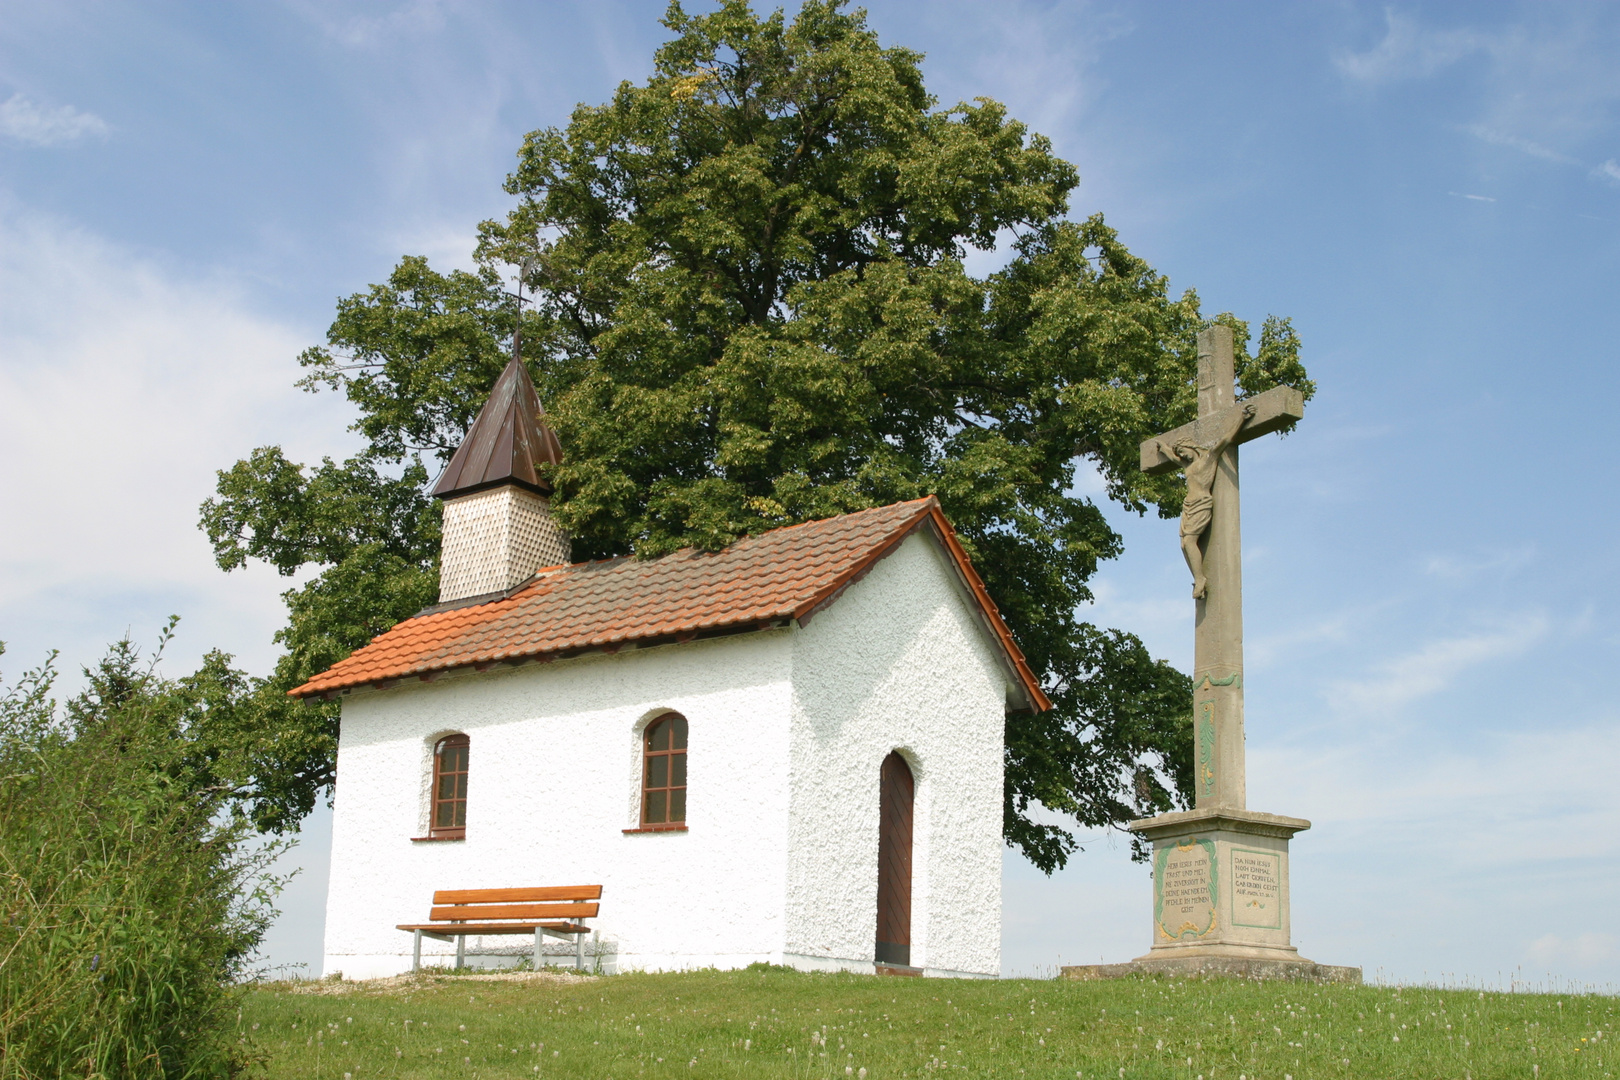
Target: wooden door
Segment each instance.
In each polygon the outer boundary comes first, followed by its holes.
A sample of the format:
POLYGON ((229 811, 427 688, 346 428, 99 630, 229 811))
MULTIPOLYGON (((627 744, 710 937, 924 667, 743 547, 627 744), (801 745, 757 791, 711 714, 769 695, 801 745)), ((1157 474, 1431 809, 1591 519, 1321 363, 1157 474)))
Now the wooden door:
POLYGON ((914 779, 908 765, 898 752, 891 752, 882 763, 880 781, 880 826, 878 860, 877 919, 875 959, 880 963, 910 966, 914 779))

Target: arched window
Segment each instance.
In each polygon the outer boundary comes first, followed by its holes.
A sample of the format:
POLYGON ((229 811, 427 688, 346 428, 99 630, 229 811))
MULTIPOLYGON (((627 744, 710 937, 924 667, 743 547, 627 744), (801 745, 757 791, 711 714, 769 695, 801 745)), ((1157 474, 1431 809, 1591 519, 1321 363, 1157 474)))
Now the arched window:
POLYGON ((670 712, 649 724, 645 730, 643 743, 644 761, 641 822, 643 826, 683 824, 686 817, 686 774, 687 720, 679 714, 670 712))
POLYGON ((430 836, 436 838, 460 838, 465 836, 469 752, 469 737, 464 734, 454 734, 441 739, 435 746, 434 763, 433 804, 430 831, 430 836))

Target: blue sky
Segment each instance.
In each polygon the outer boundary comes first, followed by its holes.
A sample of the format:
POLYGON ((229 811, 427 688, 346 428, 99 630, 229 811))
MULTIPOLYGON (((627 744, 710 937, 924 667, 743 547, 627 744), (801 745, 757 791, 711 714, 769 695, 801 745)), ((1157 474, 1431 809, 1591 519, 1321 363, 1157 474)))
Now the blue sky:
MULTIPOLYGON (((1620 6, 1591 4, 875 3, 869 19, 886 41, 925 51, 929 87, 943 102, 988 95, 1048 136, 1082 174, 1072 213, 1103 212, 1130 246, 1214 311, 1292 316, 1321 390, 1296 434, 1244 447, 1250 807, 1314 820, 1293 845, 1294 936, 1304 955, 1390 978, 1620 984, 1620 928, 1608 917, 1620 854, 1620 709, 1611 687, 1620 663, 1620 454, 1615 449, 1620 303, 1620 6)), ((214 569, 195 517, 218 468, 269 442, 304 460, 351 448, 342 401, 294 390, 296 352, 321 340, 336 298, 381 279, 403 253, 466 266, 476 222, 511 205, 500 186, 523 134, 648 73, 661 3, 478 3, 34 4, 0 0, 0 530, 0 634, 8 678, 57 647, 71 672, 127 629, 149 641, 168 612, 184 616, 171 670, 219 645, 257 672, 270 666, 284 580, 261 567, 227 576, 214 569)), ((1148 878, 1119 840, 1100 835, 1054 879, 1008 854, 1003 948, 1009 973, 1136 956, 1148 946, 1148 878)), ((1158 654, 1190 666, 1192 613, 1173 523, 1112 512, 1128 550, 1098 576, 1095 621, 1138 632, 1158 654)), ((278 962, 318 961, 326 817, 311 818, 270 953, 278 962)))

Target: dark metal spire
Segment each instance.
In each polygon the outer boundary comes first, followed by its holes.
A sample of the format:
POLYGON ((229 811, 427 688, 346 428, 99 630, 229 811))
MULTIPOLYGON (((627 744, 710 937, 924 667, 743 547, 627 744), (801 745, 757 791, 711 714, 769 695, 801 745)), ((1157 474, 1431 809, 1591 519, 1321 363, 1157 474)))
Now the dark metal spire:
POLYGON ((530 376, 515 355, 498 379, 489 397, 433 490, 434 497, 447 498, 505 484, 515 484, 543 494, 550 494, 552 488, 540 475, 536 465, 543 463, 561 464, 562 452, 558 439, 543 421, 543 412, 530 376))

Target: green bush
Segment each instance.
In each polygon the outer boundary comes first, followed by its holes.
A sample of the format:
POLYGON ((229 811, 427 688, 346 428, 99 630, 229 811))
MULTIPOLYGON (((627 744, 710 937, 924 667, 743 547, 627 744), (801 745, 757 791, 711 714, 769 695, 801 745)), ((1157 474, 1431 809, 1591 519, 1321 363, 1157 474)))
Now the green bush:
POLYGON ((164 1078, 232 1075, 246 1063, 246 1047, 236 1039, 237 984, 268 922, 274 886, 261 872, 274 851, 251 844, 248 829, 229 808, 230 789, 214 779, 217 756, 198 735, 207 729, 207 695, 199 693, 196 675, 174 683, 159 677, 127 640, 113 647, 60 719, 49 691, 54 674, 50 663, 26 675, 0 698, 0 1080, 49 1077, 164 1078))

